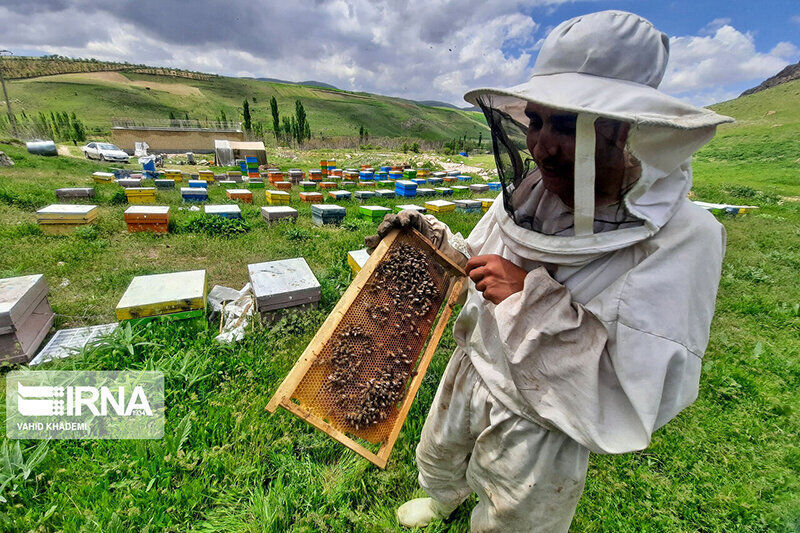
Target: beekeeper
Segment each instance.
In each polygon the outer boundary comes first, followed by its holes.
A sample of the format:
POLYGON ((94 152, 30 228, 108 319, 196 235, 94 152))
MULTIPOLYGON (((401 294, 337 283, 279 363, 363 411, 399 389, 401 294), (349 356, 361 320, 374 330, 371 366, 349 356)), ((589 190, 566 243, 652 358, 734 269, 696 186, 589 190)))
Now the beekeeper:
MULTIPOLYGON (((658 92, 668 59, 668 37, 636 14, 606 10, 567 21, 554 28, 541 47, 530 81, 508 89, 481 89, 468 92, 464 99, 482 108, 491 129, 502 194, 474 229, 462 250, 471 282, 453 333, 458 346, 447 367, 423 429, 417 452, 420 485, 430 497, 408 501, 397 510, 399 523, 412 528, 447 516, 474 491, 479 498, 471 518, 472 531, 567 531, 585 483, 589 453, 623 453, 647 448, 653 433, 697 398, 702 358, 707 345, 725 246, 725 231, 713 216, 686 199, 692 184, 691 155, 712 138, 718 124, 732 120, 658 92)), ((465 262, 449 229, 433 217, 406 211, 388 217, 367 244, 372 246, 395 226, 418 228, 448 255, 465 262)))

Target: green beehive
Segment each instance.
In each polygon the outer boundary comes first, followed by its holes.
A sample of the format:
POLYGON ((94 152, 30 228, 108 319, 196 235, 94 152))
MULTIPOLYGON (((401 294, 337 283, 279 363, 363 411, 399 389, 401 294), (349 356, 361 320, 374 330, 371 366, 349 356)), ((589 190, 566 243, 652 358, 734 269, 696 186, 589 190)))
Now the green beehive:
POLYGON ((358 216, 365 219, 373 221, 373 222, 382 221, 385 215, 392 212, 390 208, 379 206, 359 206, 358 216))

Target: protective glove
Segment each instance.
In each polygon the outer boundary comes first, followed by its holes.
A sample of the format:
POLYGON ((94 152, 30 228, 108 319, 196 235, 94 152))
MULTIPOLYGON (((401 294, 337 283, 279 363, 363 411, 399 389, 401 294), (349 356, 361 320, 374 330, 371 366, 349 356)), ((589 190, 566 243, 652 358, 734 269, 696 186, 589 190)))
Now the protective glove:
POLYGON ((464 268, 468 258, 449 244, 450 233, 448 226, 431 215, 424 215, 414 210, 403 210, 396 214, 387 214, 377 230, 377 235, 365 237, 365 244, 370 254, 386 235, 396 228, 407 230, 412 228, 418 231, 431 242, 434 246, 455 263, 464 268))

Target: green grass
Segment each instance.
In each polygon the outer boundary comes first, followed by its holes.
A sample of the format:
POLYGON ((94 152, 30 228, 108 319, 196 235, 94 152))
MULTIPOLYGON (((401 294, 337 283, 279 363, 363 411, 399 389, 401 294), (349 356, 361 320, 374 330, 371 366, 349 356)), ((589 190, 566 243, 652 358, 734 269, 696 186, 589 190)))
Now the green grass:
MULTIPOLYGON (((385 470, 379 470, 284 411, 270 416, 263 408, 350 281, 345 252, 357 248, 376 225, 355 219, 357 202, 345 202, 349 222, 342 228, 312 226, 307 205, 292 202, 301 212, 298 222, 267 226, 257 217, 264 193, 255 191, 257 205, 242 209, 250 227, 245 234, 225 238, 183 231, 161 236, 125 233, 121 205, 112 205, 116 185, 97 186, 101 212, 96 231, 65 237, 42 236, 32 217, 34 208, 54 202, 56 186, 85 185, 98 164, 68 158, 48 159, 29 156, 18 147, 1 145, 19 164, 0 173, 0 274, 44 273, 59 327, 113 321, 113 308, 133 275, 205 267, 211 284, 244 285, 247 263, 297 256, 305 257, 323 286, 320 310, 287 315, 276 324, 255 327, 240 344, 218 347, 211 332, 196 334, 171 325, 119 331, 109 346, 46 365, 54 369, 159 369, 166 375, 167 436, 163 441, 53 441, 26 481, 21 475, 3 494, 9 502, 0 504, 0 530, 78 531, 398 531, 393 509, 409 498, 422 495, 416 481, 413 452, 440 376, 456 343, 447 329, 385 470)), ((591 456, 586 489, 575 516, 574 532, 746 532, 799 531, 800 522, 800 285, 796 282, 800 261, 800 167, 788 152, 774 159, 752 145, 764 124, 729 126, 696 157, 694 196, 704 200, 760 205, 755 214, 720 218, 728 233, 728 246, 698 400, 654 436, 649 450, 620 456, 591 456)), ((427 531, 467 531, 473 499, 459 509, 451 522, 433 524, 427 531)), ((283 153, 270 161, 282 166, 314 167, 320 153, 283 153)), ((182 210, 177 192, 157 191, 158 201, 170 204, 178 228, 195 215, 182 210)), ((455 230, 467 234, 481 216, 452 213, 441 216, 455 230)), ((342 166, 379 162, 380 156, 364 154, 335 153, 342 166)), ((794 135, 765 137, 762 142, 794 142, 800 131, 794 122, 794 135)), ((24 458, 33 456, 37 442, 23 441, 24 458)), ((466 160, 478 166, 491 165, 491 157, 482 156, 466 160)), ((221 201, 225 193, 217 186, 210 190, 211 201, 221 201)), ((382 160, 406 160, 401 153, 382 160)))

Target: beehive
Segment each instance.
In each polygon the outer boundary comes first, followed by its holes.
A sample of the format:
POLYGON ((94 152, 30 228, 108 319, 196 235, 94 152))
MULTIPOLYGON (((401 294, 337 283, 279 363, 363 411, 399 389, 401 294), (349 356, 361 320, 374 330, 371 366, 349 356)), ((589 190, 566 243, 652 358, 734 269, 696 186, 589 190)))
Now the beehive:
POLYGON ((376 180, 376 185, 382 187, 389 187, 394 188, 395 181, 386 179, 384 180, 376 180))
POLYGON ((310 203, 317 202, 322 202, 323 198, 322 194, 318 192, 300 192, 299 195, 301 201, 310 203))
POLYGON ((482 211, 485 212, 492 206, 495 200, 494 198, 480 198, 476 200, 480 202, 481 202, 482 207, 482 211))
POLYGON ((339 224, 346 217, 346 208, 337 205, 323 204, 312 204, 311 209, 313 223, 319 226, 329 224, 339 224))
POLYGON ((423 185, 427 183, 427 179, 425 178, 414 178, 409 181, 412 181, 418 185, 423 185))
POLYGON ((451 188, 443 187, 436 187, 438 188, 434 188, 434 190, 438 195, 447 196, 452 195, 453 191, 451 188))
POLYGON ((501 182, 489 182, 487 185, 489 186, 489 190, 498 191, 502 188, 501 182))
POLYGON ((297 219, 298 213, 296 209, 286 206, 267 206, 261 208, 261 214, 263 219, 268 222, 272 222, 278 220, 288 219, 295 220, 297 219))
POLYGON ((191 202, 203 202, 208 200, 207 189, 203 188, 181 187, 181 193, 182 199, 184 203, 191 202))
POLYGON ((89 198, 95 196, 95 189, 92 187, 82 187, 78 188, 60 188, 56 190, 56 195, 58 199, 81 198, 89 198))
POLYGON ((38 223, 43 233, 52 235, 68 233, 80 226, 92 224, 96 220, 98 213, 98 209, 96 205, 53 204, 37 211, 36 215, 38 223))
POLYGON ((417 185, 415 182, 408 180, 399 180, 395 182, 395 191, 397 196, 408 197, 415 197, 417 194, 417 185))
POLYGON ((136 188, 141 187, 142 179, 128 178, 124 178, 117 180, 117 184, 124 188, 136 188))
POLYGON ((155 203, 155 187, 133 187, 125 189, 125 193, 129 204, 151 204, 155 203))
POLYGON ((365 190, 358 190, 356 191, 355 192, 355 198, 361 200, 370 199, 376 196, 376 192, 375 191, 365 190))
POLYGON ((450 212, 455 210, 455 203, 444 200, 433 200, 425 203, 426 209, 435 212, 439 213, 446 212, 450 212))
POLYGON ((349 187, 355 187, 356 183, 352 181, 351 181, 344 180, 339 183, 340 187, 344 188, 349 187))
POLYGON ((195 270, 180 272, 140 276, 134 277, 118 303, 115 310, 118 320, 138 323, 161 319, 168 320, 179 320, 196 319, 200 323, 204 322, 206 302, 206 270, 195 270))
POLYGON ((430 170, 423 168, 418 168, 420 169, 416 169, 417 177, 422 178, 428 178, 430 175, 430 170))
POLYGON ((326 177, 328 173, 327 166, 328 164, 327 160, 321 160, 320 163, 320 175, 324 177, 325 175, 326 177))
POLYGON ((390 208, 386 207, 378 206, 365 206, 361 205, 363 206, 359 206, 358 214, 359 218, 367 219, 374 222, 378 221, 382 221, 385 215, 392 212, 390 208))
POLYGON ((273 412, 280 405, 380 467, 385 466, 460 292, 464 273, 416 232, 402 233, 396 230, 383 239, 269 402, 266 410, 273 412), (408 260, 415 262, 413 274, 409 270, 408 260), (377 453, 368 447, 367 443, 379 446, 377 453), (391 396, 375 394, 381 390, 391 392, 391 396), (411 297, 403 291, 411 286, 411 297))
POLYGON ((454 192, 459 192, 457 193, 465 192, 469 192, 469 188, 468 186, 460 185, 455 185, 451 187, 454 192))
POLYGON ((311 169, 308 173, 309 180, 313 182, 322 181, 323 179, 323 175, 321 170, 317 169, 311 169))
POLYGON ((211 170, 198 170, 198 178, 206 182, 211 183, 215 182, 215 173, 211 170))
POLYGON ((194 188, 206 188, 208 187, 208 183, 203 180, 199 180, 191 179, 189 180, 188 181, 188 186, 194 188))
POLYGON ((390 180, 395 181, 395 182, 403 179, 403 172, 400 170, 393 170, 387 173, 390 180))
POLYGON ((336 188, 337 184, 334 182, 327 181, 319 182, 319 184, 318 185, 320 189, 332 189, 336 188))
POLYGON ((400 204, 393 207, 393 211, 397 213, 403 210, 414 210, 424 214, 428 211, 425 207, 412 204, 400 204))
POLYGON ((156 189, 175 189, 175 179, 169 179, 163 178, 165 179, 155 179, 154 182, 156 189))
POLYGON ((471 181, 472 179, 472 177, 467 175, 460 175, 458 176, 457 177, 458 181, 471 181))
POLYGON ((48 291, 47 283, 42 275, 37 274, 0 279, 0 362, 15 363, 25 363, 31 360, 53 324, 54 314, 47 299, 48 291))
POLYGON ((170 208, 167 206, 130 206, 124 213, 124 219, 127 225, 128 231, 132 233, 138 232, 169 233, 169 212, 170 208))
POLYGON ((256 310, 262 314, 278 310, 301 306, 315 306, 320 299, 321 289, 320 285, 304 258, 293 258, 293 259, 273 261, 248 265, 248 272, 256 302, 256 310))
POLYGON ((433 196, 437 193, 434 189, 430 188, 426 188, 418 187, 417 190, 417 196, 433 196))
POLYGON ((369 254, 366 248, 363 249, 350 251, 347 255, 347 261, 354 275, 359 273, 364 266, 369 258, 369 254))
POLYGON ((246 203, 251 204, 253 201, 253 194, 250 190, 246 189, 226 189, 226 195, 229 199, 246 203))
POLYGON ((447 174, 447 173, 443 171, 436 171, 431 173, 431 177, 436 178, 443 178, 448 175, 447 174))
POLYGON ((342 177, 343 173, 342 169, 335 168, 333 169, 329 169, 329 177, 340 178, 342 177))
POLYGON ((235 204, 220 204, 218 205, 204 205, 204 211, 206 215, 218 216, 229 219, 242 219, 241 208, 235 204))
POLYGON ((458 182, 458 178, 457 176, 453 176, 447 175, 442 178, 443 182, 448 183, 454 183, 458 182))
POLYGON ((388 181, 389 176, 388 172, 384 171, 378 171, 374 172, 374 179, 377 181, 388 181))
POLYGON ((269 182, 274 184, 276 182, 285 180, 284 179, 284 173, 279 170, 272 170, 268 171, 268 178, 269 182))
POLYGON ((343 171, 343 178, 349 181, 357 181, 359 177, 359 172, 355 170, 350 169, 348 170, 343 171))
POLYGON ((404 169, 403 174, 403 178, 406 180, 413 180, 418 177, 417 176, 416 170, 410 169, 404 169))
POLYGON ((456 210, 460 212, 476 212, 482 210, 482 202, 475 200, 455 200, 456 210))
POLYGON ((181 171, 176 169, 164 169, 164 177, 167 179, 171 179, 175 181, 175 182, 179 182, 183 181, 183 175, 181 171))
POLYGON ((304 179, 305 173, 300 169, 290 169, 288 172, 289 181, 293 184, 297 184, 304 179))
POLYGON ((461 173, 460 171, 456 170, 451 170, 446 172, 446 175, 450 177, 456 177, 460 175, 461 173))
POLYGON ((351 198, 351 194, 349 191, 339 190, 336 190, 328 192, 330 197, 336 200, 347 200, 351 198))
POLYGON ((243 177, 241 171, 235 170, 231 170, 226 172, 226 176, 228 181, 233 181, 238 183, 242 183, 243 181, 243 177))
POLYGON ((359 172, 359 180, 364 181, 370 181, 374 180, 374 177, 373 172, 364 170, 363 170, 359 172))
POLYGON ((434 185, 441 185, 443 181, 443 178, 439 177, 430 177, 427 179, 427 183, 434 185))
POLYGON ((480 183, 469 184, 469 190, 473 192, 480 192, 478 193, 486 192, 490 189, 489 188, 488 184, 480 183))
POLYGON ((287 191, 291 190, 293 184, 289 181, 278 181, 274 183, 274 185, 277 190, 287 191))
POLYGON ((265 185, 263 180, 259 178, 251 178, 248 182, 248 187, 251 189, 264 189, 265 185))
POLYGON ((301 191, 313 191, 316 189, 317 183, 313 181, 302 181, 299 183, 301 191))
POLYGON ((114 176, 112 173, 104 172, 94 172, 92 175, 94 181, 98 183, 108 183, 114 181, 114 176))
POLYGON ((394 190, 388 189, 377 189, 376 188, 375 193, 378 197, 385 198, 394 198, 396 194, 394 190))
POLYGON ((291 194, 285 191, 271 190, 265 191, 266 199, 269 205, 289 205, 291 198, 291 194))

